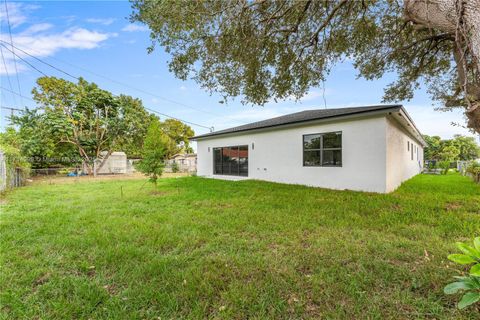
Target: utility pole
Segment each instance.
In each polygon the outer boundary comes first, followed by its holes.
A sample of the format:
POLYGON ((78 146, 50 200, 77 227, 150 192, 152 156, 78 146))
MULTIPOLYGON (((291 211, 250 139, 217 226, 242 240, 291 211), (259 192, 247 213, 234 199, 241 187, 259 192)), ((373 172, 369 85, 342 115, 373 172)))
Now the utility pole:
POLYGON ((12 117, 14 116, 14 112, 16 111, 21 112, 25 111, 24 110, 16 108, 10 107, 6 107, 2 106, 1 109, 3 109, 10 110, 11 114, 11 118, 12 117))

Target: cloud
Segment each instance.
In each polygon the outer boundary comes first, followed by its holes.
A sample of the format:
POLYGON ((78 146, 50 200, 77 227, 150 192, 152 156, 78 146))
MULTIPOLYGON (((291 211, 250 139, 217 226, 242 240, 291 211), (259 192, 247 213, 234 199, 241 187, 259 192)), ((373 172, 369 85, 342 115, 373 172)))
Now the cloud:
POLYGON ((7 21, 7 11, 3 2, 0 6, 0 21, 4 22, 9 21, 11 28, 15 28, 27 21, 27 13, 40 7, 36 5, 7 1, 8 17, 7 21))
POLYGON ((124 28, 120 29, 125 32, 142 32, 147 31, 149 30, 147 26, 134 24, 128 24, 130 25, 126 25, 124 28))
POLYGON ((41 24, 36 24, 32 25, 22 32, 21 34, 27 35, 28 34, 38 33, 41 32, 46 31, 52 28, 53 26, 52 24, 46 23, 39 23, 41 24))
MULTIPOLYGON (((23 50, 29 54, 41 58, 51 56, 63 49, 78 49, 87 50, 96 48, 109 38, 117 36, 117 33, 106 33, 94 31, 79 27, 72 27, 60 32, 55 32, 51 30, 54 26, 48 23, 39 23, 30 25, 21 32, 12 32, 12 39, 15 46, 23 50)), ((8 16, 12 27, 27 23, 30 12, 39 6, 22 3, 17 3, 7 2, 8 6, 8 16)), ((5 65, 2 63, 0 67, 0 75, 7 73, 11 74, 15 74, 14 61, 14 56, 7 48, 2 48, 3 53, 5 60, 5 65)), ((30 69, 17 59, 17 67, 19 73, 30 69)), ((0 34, 0 40, 10 44, 10 35, 4 32, 0 34)), ((6 17, 6 13, 5 6, 0 5, 0 18, 3 22, 6 17)), ((14 49, 16 54, 22 58, 28 60, 33 59, 19 50, 14 49)), ((104 24, 110 21, 102 20, 104 24)))
POLYGON ((105 26, 110 25, 117 20, 114 18, 89 18, 85 20, 87 21, 87 22, 96 24, 107 25, 105 26))
MULTIPOLYGON (((14 44, 21 49, 39 58, 51 56, 63 49, 81 49, 85 50, 92 49, 99 47, 101 43, 112 37, 117 35, 113 33, 103 33, 89 30, 82 28, 72 28, 60 33, 54 33, 46 34, 37 32, 40 31, 48 30, 47 25, 35 25, 21 33, 12 35, 14 44)), ((10 72, 11 70, 8 66, 12 65, 12 55, 4 50, 7 66, 7 71, 10 72)), ((6 34, 0 34, 0 40, 8 42, 11 41, 6 34)), ((25 54, 17 50, 15 53, 25 59, 31 59, 25 54)), ((1 67, 0 74, 5 74, 5 67, 1 67)), ((21 67, 18 71, 24 71, 28 68, 21 67)), ((17 66, 22 64, 17 62, 17 66)))
POLYGON ((179 89, 182 91, 186 91, 187 89, 187 87, 186 87, 182 85, 182 87, 181 85, 179 89))

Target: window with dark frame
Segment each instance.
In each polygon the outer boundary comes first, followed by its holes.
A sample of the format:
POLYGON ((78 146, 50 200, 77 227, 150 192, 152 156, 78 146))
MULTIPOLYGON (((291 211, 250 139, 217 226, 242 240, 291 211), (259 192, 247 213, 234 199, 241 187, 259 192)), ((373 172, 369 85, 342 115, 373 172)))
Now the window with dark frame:
POLYGON ((303 138, 303 166, 309 166, 342 167, 342 132, 330 132, 328 133, 323 133, 304 135, 303 138))
POLYGON ((248 148, 247 144, 242 146, 222 147, 217 148, 213 148, 213 166, 214 174, 221 175, 248 176, 248 148))

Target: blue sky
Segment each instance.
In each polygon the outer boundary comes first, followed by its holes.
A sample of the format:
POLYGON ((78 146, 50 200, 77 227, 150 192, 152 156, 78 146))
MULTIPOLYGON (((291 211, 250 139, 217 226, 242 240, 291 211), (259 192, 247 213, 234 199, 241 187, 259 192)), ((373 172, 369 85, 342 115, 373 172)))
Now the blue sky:
MULTIPOLYGON (((81 76, 116 94, 124 93, 141 98, 145 106, 166 114, 209 127, 213 126, 216 130, 303 110, 324 107, 324 96, 328 108, 380 104, 384 87, 396 77, 391 74, 378 81, 368 81, 356 78, 357 73, 348 61, 337 66, 326 81, 325 88, 313 88, 300 102, 286 101, 259 106, 242 105, 239 98, 226 104, 219 104, 220 98, 202 90, 195 82, 176 79, 167 69, 168 55, 159 47, 152 54, 148 54, 146 49, 150 44, 148 29, 141 25, 133 25, 127 20, 131 10, 129 2, 111 2, 39 1, 15 2, 7 1, 14 45, 76 76, 81 76), (122 82, 128 86, 121 85, 113 81, 122 82)), ((416 93, 414 100, 403 103, 422 133, 448 138, 457 133, 471 135, 466 129, 451 125, 451 121, 465 124, 461 111, 444 113, 435 111, 430 98, 423 88, 416 93)), ((8 92, 11 83, 13 90, 18 93, 17 75, 22 95, 29 97, 36 80, 41 75, 26 64, 17 60, 17 74, 11 52, 2 47, 5 63, 0 62, 1 89, 1 105, 10 107, 35 106, 32 101, 18 97, 8 92)), ((5 15, 5 5, 2 0, 0 4, 1 40, 10 41, 5 15)), ((24 59, 48 75, 64 76, 58 72, 21 53, 24 59)), ((5 117, 9 115, 8 111, 2 109, 0 123, 2 130, 7 123, 5 117)), ((208 129, 192 126, 196 133, 206 133, 208 129)))

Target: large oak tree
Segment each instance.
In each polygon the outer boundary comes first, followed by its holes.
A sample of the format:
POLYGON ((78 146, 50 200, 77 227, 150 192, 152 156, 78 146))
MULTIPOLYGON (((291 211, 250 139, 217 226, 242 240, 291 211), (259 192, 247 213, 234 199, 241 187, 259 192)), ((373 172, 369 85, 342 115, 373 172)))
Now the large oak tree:
POLYGON ((150 51, 159 43, 171 54, 170 69, 181 79, 192 77, 208 90, 222 93, 224 97, 241 96, 244 102, 262 105, 272 98, 302 97, 311 87, 320 85, 334 64, 347 58, 352 59, 361 76, 371 80, 380 78, 387 72, 396 72, 399 78, 385 89, 384 101, 410 99, 421 83, 426 83, 433 98, 442 102, 445 109, 457 107, 464 108, 468 127, 480 134, 480 0, 389 0, 385 1, 367 0, 352 1, 344 0, 274 0, 234 0, 164 1, 133 0, 132 20, 146 23, 151 29, 152 45, 150 51))

